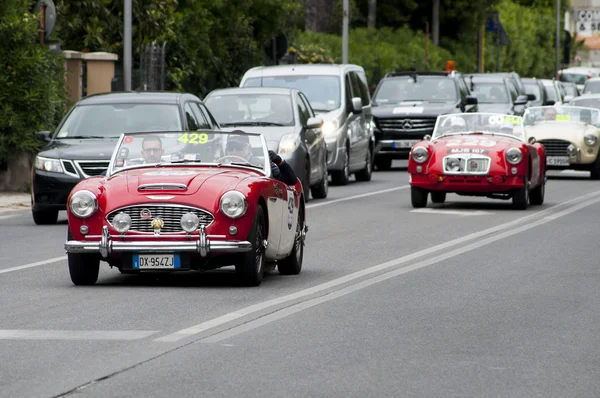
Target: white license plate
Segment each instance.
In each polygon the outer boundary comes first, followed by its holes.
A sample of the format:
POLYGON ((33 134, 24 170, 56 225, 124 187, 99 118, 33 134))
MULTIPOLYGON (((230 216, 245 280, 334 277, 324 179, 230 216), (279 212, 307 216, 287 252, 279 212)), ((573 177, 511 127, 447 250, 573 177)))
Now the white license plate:
POLYGON ((179 255, 175 254, 151 254, 147 255, 133 255, 133 269, 180 269, 180 260, 179 255))
POLYGON ((570 159, 568 156, 560 157, 556 157, 550 156, 548 157, 547 158, 547 165, 568 166, 570 165, 570 159))
POLYGON ((397 140, 392 143, 392 147, 397 148, 412 148, 415 144, 419 142, 419 140, 397 140))

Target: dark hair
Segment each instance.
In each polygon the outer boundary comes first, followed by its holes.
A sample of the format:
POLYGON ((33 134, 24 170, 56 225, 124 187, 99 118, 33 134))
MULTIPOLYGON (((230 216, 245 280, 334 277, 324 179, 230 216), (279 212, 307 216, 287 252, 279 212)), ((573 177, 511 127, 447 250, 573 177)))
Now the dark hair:
POLYGON ((142 142, 142 149, 145 149, 145 146, 144 146, 146 142, 155 141, 159 142, 161 148, 162 150, 162 140, 157 136, 148 136, 144 138, 142 142))

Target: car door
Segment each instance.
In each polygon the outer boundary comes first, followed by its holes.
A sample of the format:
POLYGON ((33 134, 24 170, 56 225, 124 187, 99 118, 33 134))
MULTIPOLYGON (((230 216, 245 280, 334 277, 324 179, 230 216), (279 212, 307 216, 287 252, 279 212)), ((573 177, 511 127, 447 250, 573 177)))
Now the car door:
POLYGON ((301 193, 294 188, 280 182, 276 181, 283 189, 283 213, 281 219, 280 238, 278 254, 278 258, 284 258, 290 253, 294 246, 299 208, 300 195, 301 193))
POLYGON ((317 133, 314 128, 312 129, 305 128, 310 115, 307 106, 298 92, 296 96, 295 100, 297 105, 300 125, 301 125, 301 139, 305 142, 309 157, 309 163, 310 167, 309 176, 309 184, 315 183, 317 174, 314 167, 318 166, 317 157, 318 155, 316 146, 317 140, 317 133))
MULTIPOLYGON (((311 145, 311 174, 313 174, 315 178, 315 182, 319 182, 322 176, 325 172, 327 155, 327 146, 323 135, 322 128, 314 128, 315 135, 314 144, 311 145)), ((299 93, 300 98, 305 103, 309 118, 314 118, 316 116, 308 100, 303 93, 299 93)))
MULTIPOLYGON (((367 132, 368 126, 367 126, 362 112, 357 114, 353 112, 354 118, 351 130, 353 144, 353 148, 351 152, 350 163, 352 169, 360 168, 366 159, 368 148, 367 132)), ((349 72, 348 75, 350 81, 351 91, 351 99, 356 97, 361 98, 361 92, 358 75, 354 72, 349 72)))

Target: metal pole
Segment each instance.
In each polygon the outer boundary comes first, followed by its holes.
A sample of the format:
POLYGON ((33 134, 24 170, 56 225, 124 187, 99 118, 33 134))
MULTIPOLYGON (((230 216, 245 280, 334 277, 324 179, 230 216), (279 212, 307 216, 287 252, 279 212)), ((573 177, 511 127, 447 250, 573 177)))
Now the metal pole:
POLYGON ((343 65, 348 63, 348 47, 349 25, 349 0, 343 0, 343 26, 342 61, 343 65))
POLYGON ((556 45, 555 53, 556 61, 555 68, 555 72, 554 76, 557 76, 559 69, 559 63, 560 59, 559 59, 560 27, 560 0, 556 0, 556 30, 555 47, 556 45))
POLYGON ((124 42, 123 63, 124 91, 130 91, 131 89, 132 58, 132 0, 124 0, 124 42))
POLYGON ((440 0, 434 0, 433 4, 432 27, 432 39, 434 47, 439 45, 439 26, 440 0))
POLYGON ((41 12, 39 24, 40 24, 40 44, 43 45, 45 44, 45 39, 46 29, 45 25, 46 15, 46 8, 47 6, 43 1, 40 5, 40 12, 41 12))
POLYGON ((500 72, 500 37, 501 31, 499 26, 498 29, 496 36, 497 36, 497 44, 496 63, 496 72, 500 72))

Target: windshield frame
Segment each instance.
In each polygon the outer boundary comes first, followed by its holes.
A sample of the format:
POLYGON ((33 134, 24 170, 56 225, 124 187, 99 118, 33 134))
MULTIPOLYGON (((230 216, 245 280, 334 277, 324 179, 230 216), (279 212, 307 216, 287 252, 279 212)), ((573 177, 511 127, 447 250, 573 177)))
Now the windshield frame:
MULTIPOLYGON (((557 115, 560 115, 559 109, 564 108, 576 108, 582 110, 589 110, 592 114, 597 113, 600 120, 600 109, 591 107, 580 106, 567 104, 563 104, 561 105, 554 105, 538 106, 530 107, 526 109, 523 115, 523 124, 525 121, 525 116, 533 110, 542 109, 554 109, 557 115)), ((559 120, 555 119, 553 120, 539 120, 539 122, 549 122, 570 123, 581 123, 593 126, 597 126, 592 123, 584 123, 579 120, 575 121, 569 120, 559 120)), ((523 125, 524 128, 533 126, 540 123, 532 123, 534 124, 523 125)))
POLYGON ((451 114, 445 114, 437 117, 433 132, 432 131, 431 142, 443 138, 453 136, 466 136, 479 135, 482 133, 485 135, 507 137, 523 142, 527 142, 526 136, 523 123, 524 119, 520 116, 503 114, 504 113, 484 112, 469 113, 451 114), (482 117, 499 116, 505 119, 507 118, 520 119, 521 124, 516 126, 521 126, 522 136, 518 136, 513 134, 509 134, 484 130, 480 132, 471 131, 457 132, 451 132, 440 135, 435 135, 435 133, 438 129, 441 120, 449 119, 456 116, 469 118, 478 116, 482 117))
POLYGON ((123 141, 126 136, 157 134, 179 134, 205 132, 207 133, 225 135, 232 134, 232 132, 220 130, 211 130, 204 129, 196 131, 158 131, 122 133, 119 138, 111 156, 110 162, 106 173, 106 177, 110 177, 120 173, 135 169, 148 168, 183 167, 228 167, 256 172, 269 178, 272 176, 268 151, 268 145, 263 135, 259 133, 247 132, 243 134, 258 137, 261 142, 263 150, 263 156, 265 160, 263 170, 257 167, 247 166, 239 164, 208 162, 175 162, 177 163, 167 162, 135 165, 123 167, 116 169, 114 167, 117 155, 121 147, 123 141))

